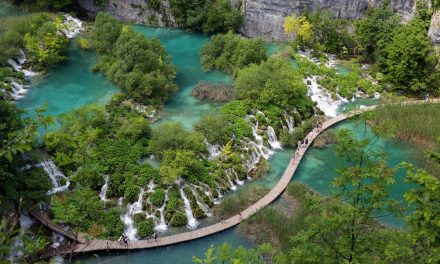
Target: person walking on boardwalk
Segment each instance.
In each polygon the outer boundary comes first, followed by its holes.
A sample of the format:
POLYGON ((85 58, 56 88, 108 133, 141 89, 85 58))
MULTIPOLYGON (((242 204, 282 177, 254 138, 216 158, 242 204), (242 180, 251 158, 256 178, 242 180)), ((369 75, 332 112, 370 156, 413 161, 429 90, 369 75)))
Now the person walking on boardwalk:
POLYGON ((157 241, 157 237, 158 237, 156 233, 154 231, 153 236, 155 241, 157 241))
POLYGON ((429 93, 426 93, 425 96, 425 101, 428 101, 429 99, 429 93))

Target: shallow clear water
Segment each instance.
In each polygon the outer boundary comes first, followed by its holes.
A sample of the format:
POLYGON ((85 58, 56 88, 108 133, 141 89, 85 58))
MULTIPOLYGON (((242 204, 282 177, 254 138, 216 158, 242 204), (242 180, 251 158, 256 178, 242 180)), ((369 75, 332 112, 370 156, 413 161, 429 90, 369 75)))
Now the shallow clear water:
POLYGON ((57 65, 54 69, 50 70, 48 75, 29 88, 25 97, 17 101, 18 106, 32 112, 44 104, 47 105, 46 115, 57 116, 61 114, 91 103, 105 103, 110 99, 112 94, 120 90, 109 81, 100 73, 92 73, 89 68, 96 64, 96 56, 94 52, 90 51, 80 50, 76 43, 72 43, 67 54, 68 60, 57 65))
POLYGON ((76 258, 83 263, 114 263, 123 264, 127 263, 132 264, 180 264, 188 264, 192 263, 192 257, 195 256, 203 258, 205 252, 212 244, 219 245, 226 242, 229 243, 235 247, 242 246, 250 246, 249 242, 240 236, 235 228, 211 236, 183 243, 161 248, 124 252, 114 252, 107 254, 96 254, 85 257, 76 258))
MULTIPOLYGON (((336 173, 335 169, 344 165, 343 160, 336 156, 336 145, 330 145, 323 149, 317 148, 310 148, 300 164, 298 169, 294 175, 293 180, 303 182, 316 191, 322 194, 330 194, 331 190, 330 184, 336 173)), ((387 157, 389 166, 395 166, 404 161, 411 162, 419 166, 416 155, 416 149, 409 145, 392 140, 386 140, 378 138, 372 149, 378 151, 383 151, 387 157)), ((412 187, 403 181, 407 173, 402 170, 398 170, 396 177, 396 182, 390 189, 391 197, 402 202, 404 201, 403 194, 412 187)), ((355 121, 346 121, 337 125, 333 129, 339 129, 344 128, 354 131, 354 135, 359 138, 363 138, 363 128, 357 126, 355 121)), ((395 226, 403 226, 403 220, 392 216, 388 216, 380 219, 385 223, 395 226)), ((367 138, 373 139, 375 136, 369 127, 367 130, 367 138)))
POLYGON ((155 28, 138 25, 135 25, 135 30, 143 33, 149 37, 157 37, 163 44, 171 56, 173 62, 177 68, 177 83, 180 89, 177 94, 172 95, 165 108, 166 114, 158 123, 166 121, 178 121, 183 123, 186 128, 191 129, 193 124, 197 122, 204 113, 217 110, 223 104, 219 103, 214 103, 204 100, 201 101, 191 96, 192 89, 199 81, 203 80, 218 83, 232 83, 232 77, 219 71, 204 72, 201 68, 199 52, 201 46, 209 40, 209 37, 196 33, 189 33, 182 30, 166 28, 155 28))
POLYGON ((20 15, 26 12, 21 9, 16 7, 4 2, 5 1, 0 1, 0 18, 7 16, 13 16, 20 15))

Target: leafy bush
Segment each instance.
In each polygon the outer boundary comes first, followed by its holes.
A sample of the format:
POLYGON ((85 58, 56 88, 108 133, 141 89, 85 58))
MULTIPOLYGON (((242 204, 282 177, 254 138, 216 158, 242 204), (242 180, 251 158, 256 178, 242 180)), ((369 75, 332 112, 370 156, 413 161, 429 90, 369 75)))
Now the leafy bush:
POLYGON ((143 238, 147 237, 153 234, 154 227, 154 223, 152 219, 148 218, 150 219, 146 219, 136 224, 137 229, 137 233, 138 237, 143 238))
POLYGON ((210 34, 220 32, 226 32, 230 30, 237 31, 243 19, 239 11, 238 11, 233 8, 228 0, 213 0, 215 1, 199 0, 195 1, 189 0, 170 0, 170 9, 171 13, 175 19, 178 26, 188 29, 202 31, 206 34, 210 34))
POLYGON ((161 206, 163 203, 165 199, 165 190, 161 188, 156 188, 156 189, 152 195, 150 199, 153 205, 157 206, 161 206))
POLYGON ((169 224, 172 226, 182 226, 187 224, 188 222, 187 216, 183 213, 179 211, 177 211, 173 216, 170 221, 169 224))
POLYGON ((223 71, 227 73, 232 73, 253 63, 259 64, 262 61, 266 59, 266 51, 264 43, 261 39, 248 39, 244 38, 239 35, 229 32, 226 34, 220 34, 212 36, 209 42, 201 48, 201 63, 205 71, 216 69, 223 71))
POLYGON ((200 133, 194 132, 190 132, 185 130, 181 123, 173 122, 167 122, 157 127, 153 132, 151 143, 151 147, 154 154, 157 159, 162 160, 165 150, 190 150, 196 153, 206 153, 207 151, 205 146, 203 142, 203 137, 200 133))
POLYGON ((302 76, 292 68, 288 60, 270 58, 259 65, 254 64, 239 71, 235 82, 235 86, 239 99, 252 101, 257 109, 264 110, 270 106, 276 106, 282 109, 289 109, 294 108, 303 115, 309 115, 312 109, 313 103, 307 95, 307 89, 302 80, 302 76))
POLYGON ((98 67, 108 78, 119 86, 126 92, 128 97, 139 103, 157 105, 161 105, 167 100, 170 93, 177 91, 177 86, 175 82, 176 75, 176 71, 167 52, 158 39, 148 39, 142 33, 136 32, 128 26, 123 25, 110 15, 101 13, 96 18, 92 36, 93 43, 100 55, 99 60, 98 67))
POLYGON ((0 20, 0 30, 2 33, 0 36, 0 62, 5 63, 7 59, 19 56, 19 49, 25 49, 27 52, 28 63, 39 69, 44 69, 66 59, 64 55, 67 49, 68 40, 64 35, 59 33, 59 26, 61 23, 61 18, 55 18, 47 13, 34 13, 34 14, 12 17, 8 17, 0 20))

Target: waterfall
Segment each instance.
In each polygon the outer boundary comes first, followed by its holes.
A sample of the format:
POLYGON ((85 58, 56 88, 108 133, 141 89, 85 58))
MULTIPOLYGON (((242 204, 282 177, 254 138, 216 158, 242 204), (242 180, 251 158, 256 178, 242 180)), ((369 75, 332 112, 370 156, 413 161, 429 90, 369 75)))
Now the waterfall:
POLYGON ((285 116, 285 120, 288 128, 289 133, 292 133, 294 130, 294 118, 291 116, 286 114, 285 116))
POLYGON ((281 144, 278 140, 274 129, 270 126, 267 127, 268 142, 272 149, 282 149, 281 144))
POLYGON ((147 188, 148 186, 147 192, 149 193, 153 193, 154 191, 155 185, 153 180, 151 180, 148 185, 147 188))
POLYGON ((61 30, 67 38, 73 38, 77 36, 82 30, 83 32, 83 22, 80 20, 71 16, 70 14, 64 14, 64 22, 63 22, 61 30))
POLYGON ((374 95, 374 99, 380 99, 381 95, 379 92, 375 92, 374 95))
POLYGON ((20 65, 24 64, 27 60, 26 56, 23 50, 24 49, 19 49, 19 57, 17 58, 18 62, 20 65))
POLYGON ((197 205, 201 208, 206 215, 207 216, 209 217, 212 216, 212 215, 208 206, 205 204, 201 202, 200 203, 199 197, 197 193, 194 189, 191 188, 190 187, 191 191, 196 199, 196 201, 197 205))
POLYGON ((53 187, 52 189, 47 192, 48 195, 52 195, 58 193, 66 191, 69 187, 70 185, 70 181, 68 181, 66 176, 60 171, 56 168, 56 166, 52 160, 44 160, 39 164, 44 170, 48 175, 52 183, 53 187), (61 186, 59 181, 62 179, 66 179, 66 184, 62 186, 61 186))
POLYGON ((215 144, 214 145, 210 144, 205 138, 204 142, 207 148, 209 153, 209 158, 207 159, 211 160, 215 158, 221 154, 221 149, 219 145, 215 144))
POLYGON ((108 189, 108 185, 109 177, 108 175, 105 175, 104 178, 105 181, 103 186, 102 186, 101 190, 99 194, 100 199, 103 201, 107 201, 109 199, 106 199, 106 193, 108 189))
POLYGON ((132 217, 137 213, 143 212, 142 211, 142 202, 144 194, 144 188, 140 188, 140 191, 139 196, 137 201, 127 206, 127 211, 121 218, 125 225, 124 235, 128 237, 131 240, 136 240, 137 229, 134 226, 134 222, 132 217))
POLYGON ((166 231, 168 227, 165 221, 164 211, 168 200, 168 193, 169 189, 168 188, 165 192, 165 197, 164 201, 162 205, 159 209, 160 213, 160 221, 154 228, 155 231, 162 232, 166 231))
POLYGON ((14 59, 8 59, 7 62, 9 65, 13 67, 16 71, 20 71, 24 73, 26 81, 33 77, 39 74, 37 72, 29 71, 31 70, 22 69, 22 66, 18 64, 17 63, 14 59))
POLYGON ((229 174, 231 173, 227 170, 226 172, 226 176, 229 182, 231 187, 230 186, 231 190, 236 191, 237 189, 237 188, 232 181, 229 174))
POLYGON ((192 211, 190 203, 185 193, 184 192, 183 187, 180 188, 180 193, 182 198, 184 201, 184 205, 185 213, 188 219, 188 223, 187 226, 189 229, 193 229, 197 227, 199 223, 198 222, 194 217, 192 211))
POLYGON ((11 84, 13 88, 13 93, 12 91, 11 95, 14 99, 18 99, 22 98, 26 94, 27 90, 24 85, 20 84, 14 80, 12 78, 11 80, 11 84))
POLYGON ((239 179, 238 175, 237 174, 236 172, 235 175, 235 180, 238 185, 244 185, 244 181, 239 179))
POLYGON ((316 79, 316 75, 305 79, 304 81, 307 85, 308 89, 308 94, 312 100, 317 103, 317 107, 322 111, 323 111, 326 116, 335 117, 338 113, 338 109, 340 105, 343 101, 341 97, 337 100, 332 99, 332 94, 325 89, 319 86, 316 79), (307 84, 308 81, 312 84, 307 84))
POLYGON ((52 243, 51 247, 56 249, 57 248, 58 248, 65 239, 65 237, 55 232, 53 232, 52 235, 52 243))

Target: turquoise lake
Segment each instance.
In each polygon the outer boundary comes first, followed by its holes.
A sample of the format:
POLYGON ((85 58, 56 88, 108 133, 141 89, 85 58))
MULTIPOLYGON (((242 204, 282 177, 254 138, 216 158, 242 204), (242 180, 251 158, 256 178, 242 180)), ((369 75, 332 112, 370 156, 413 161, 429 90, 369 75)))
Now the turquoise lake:
MULTIPOLYGON (((58 65, 43 79, 33 83, 26 96, 16 103, 21 107, 30 111, 35 110, 43 104, 47 104, 47 114, 56 116, 87 104, 94 103, 106 103, 112 95, 120 90, 101 74, 93 73, 89 70, 96 62, 96 56, 93 52, 80 50, 74 42, 68 52, 69 60, 58 65)), ((156 37, 160 39, 170 54, 174 63, 177 67, 177 80, 180 90, 170 99, 165 108, 166 114, 158 123, 170 120, 182 122, 188 130, 204 113, 217 110, 221 105, 195 99, 191 95, 191 90, 199 81, 204 80, 220 83, 232 83, 232 77, 217 71, 207 72, 202 72, 199 57, 199 48, 208 41, 208 37, 199 34, 173 29, 162 28, 160 29, 134 25, 135 29, 149 37, 156 37)), ((211 244, 219 244, 227 242, 235 246, 243 245, 247 247, 252 246, 248 241, 241 237, 236 228, 209 237, 185 243, 157 249, 105 254, 96 254, 78 258, 84 263, 174 263, 178 264, 192 263, 191 259, 193 255, 202 256, 211 244)), ((334 145, 323 149, 311 148, 303 160, 293 180, 298 180, 307 184, 312 188, 324 194, 329 193, 329 183, 334 175, 335 168, 342 162, 335 156, 334 145)), ((389 165, 395 165, 404 160, 415 161, 415 150, 406 144, 391 141, 379 140, 375 147, 384 151, 389 157, 389 165)), ((292 151, 287 149, 275 153, 270 160, 271 170, 267 177, 253 182, 270 188, 274 186, 283 173, 290 159, 292 151)), ((399 172, 398 181, 392 189, 394 198, 400 198, 409 186, 403 183, 404 172, 399 172)), ((19 10, 0 5, 0 17, 7 15, 19 14, 19 10)), ((276 53, 284 45, 268 43, 268 54, 276 53)), ((360 132, 351 121, 340 124, 336 128, 348 128, 360 132)), ((390 218, 384 221, 394 225, 401 225, 401 220, 390 218)), ((352 105, 368 104, 370 100, 362 103, 358 102, 352 105)))

